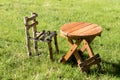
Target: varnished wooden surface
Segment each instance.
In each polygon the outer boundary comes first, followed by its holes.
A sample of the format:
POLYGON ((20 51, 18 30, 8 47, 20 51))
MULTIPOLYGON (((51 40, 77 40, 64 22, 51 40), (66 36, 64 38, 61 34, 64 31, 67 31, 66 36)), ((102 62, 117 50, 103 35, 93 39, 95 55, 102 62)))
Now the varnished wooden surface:
POLYGON ((71 23, 65 24, 61 27, 60 31, 62 36, 65 36, 67 39, 71 47, 67 53, 61 58, 60 58, 59 62, 66 62, 70 57, 70 56, 74 55, 77 61, 78 65, 80 65, 81 70, 87 72, 89 69, 91 65, 96 64, 99 66, 101 64, 99 64, 101 60, 98 55, 96 57, 94 54, 91 47, 90 48, 90 44, 96 36, 100 35, 102 31, 102 29, 99 25, 91 23, 85 22, 73 22, 71 23), (83 53, 86 49, 87 50, 89 57, 87 60, 82 60, 82 56, 81 56, 77 53, 80 53, 78 52, 83 53), (78 49, 81 42, 83 42, 83 44, 82 48, 78 49))
POLYGON ((100 35, 102 31, 102 29, 99 25, 86 22, 71 22, 73 23, 64 24, 61 28, 60 30, 61 34, 61 35, 69 37, 85 37, 89 36, 100 35))

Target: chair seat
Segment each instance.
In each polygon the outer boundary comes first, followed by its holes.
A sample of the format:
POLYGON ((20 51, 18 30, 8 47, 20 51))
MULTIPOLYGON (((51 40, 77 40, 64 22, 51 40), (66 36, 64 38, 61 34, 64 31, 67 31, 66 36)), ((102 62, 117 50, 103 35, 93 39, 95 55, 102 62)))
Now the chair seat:
POLYGON ((38 35, 34 38, 32 37, 29 38, 32 39, 33 39, 37 41, 48 42, 52 41, 52 37, 53 37, 57 34, 56 31, 50 32, 52 31, 47 31, 43 30, 40 32, 35 33, 38 35))

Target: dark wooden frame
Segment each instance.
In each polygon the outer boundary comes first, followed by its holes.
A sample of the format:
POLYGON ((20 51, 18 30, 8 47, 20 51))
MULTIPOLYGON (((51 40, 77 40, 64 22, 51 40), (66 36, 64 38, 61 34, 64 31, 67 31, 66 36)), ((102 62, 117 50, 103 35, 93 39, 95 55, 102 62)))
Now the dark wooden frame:
POLYGON ((38 53, 38 41, 45 42, 48 44, 50 54, 50 58, 53 62, 53 55, 52 52, 53 54, 52 49, 52 45, 51 44, 53 36, 54 38, 54 42, 57 54, 59 52, 57 40, 57 35, 56 31, 50 32, 52 31, 47 31, 43 30, 39 32, 37 31, 37 27, 36 26, 38 25, 38 21, 35 19, 39 16, 37 15, 39 14, 33 13, 32 12, 31 17, 25 17, 24 20, 25 27, 26 37, 26 45, 29 57, 30 56, 32 55, 31 48, 31 42, 30 44, 31 41, 29 40, 33 40, 35 53, 39 54, 38 53), (31 37, 30 33, 29 29, 30 30, 31 27, 33 32, 33 37, 31 37))

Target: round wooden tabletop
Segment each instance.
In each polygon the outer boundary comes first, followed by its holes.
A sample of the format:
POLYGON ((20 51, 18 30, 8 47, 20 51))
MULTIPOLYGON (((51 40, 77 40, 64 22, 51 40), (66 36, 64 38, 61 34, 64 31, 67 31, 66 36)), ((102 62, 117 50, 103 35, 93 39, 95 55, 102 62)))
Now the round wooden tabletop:
POLYGON ((61 36, 62 35, 68 37, 81 37, 94 36, 100 35, 102 31, 102 29, 99 25, 91 23, 85 22, 71 22, 73 23, 64 24, 60 29, 61 36))

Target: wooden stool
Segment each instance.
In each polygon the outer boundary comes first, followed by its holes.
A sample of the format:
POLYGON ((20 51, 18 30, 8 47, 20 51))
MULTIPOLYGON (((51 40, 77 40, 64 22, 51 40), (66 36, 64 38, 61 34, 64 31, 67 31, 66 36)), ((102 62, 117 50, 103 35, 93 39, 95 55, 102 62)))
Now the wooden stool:
POLYGON ((31 51, 31 47, 30 49, 31 45, 30 40, 33 40, 34 44, 34 48, 36 53, 38 54, 38 43, 36 42, 40 41, 43 42, 47 42, 48 44, 50 55, 50 59, 53 61, 52 47, 51 44, 52 39, 54 36, 54 43, 56 48, 56 52, 59 52, 57 41, 57 35, 56 31, 54 31, 52 32, 43 30, 39 32, 38 33, 36 25, 38 25, 38 21, 36 19, 38 15, 36 13, 32 13, 31 16, 32 17, 25 17, 24 19, 26 34, 26 40, 27 46, 26 44, 27 48, 28 54, 30 57, 32 55, 31 51), (30 34, 30 29, 31 27, 33 31, 33 38, 32 36, 31 38, 32 35, 30 35, 31 33, 30 34))
POLYGON ((73 23, 69 23, 62 26, 60 30, 62 36, 64 36, 68 41, 70 45, 70 49, 69 50, 59 61, 60 62, 65 62, 72 56, 70 55, 74 55, 77 61, 78 65, 81 69, 82 71, 86 71, 87 72, 91 65, 96 64, 99 66, 100 66, 101 58, 100 60, 99 54, 94 55, 94 54, 91 47, 90 48, 90 44, 96 36, 100 36, 102 31, 102 28, 96 24, 89 23, 85 22, 71 22, 73 23), (86 50, 87 50, 89 57, 87 60, 82 60, 82 56, 79 55, 80 52, 81 54, 86 50), (81 42, 83 43, 83 45, 80 49, 78 48, 81 42))

